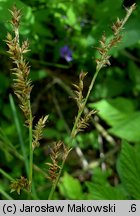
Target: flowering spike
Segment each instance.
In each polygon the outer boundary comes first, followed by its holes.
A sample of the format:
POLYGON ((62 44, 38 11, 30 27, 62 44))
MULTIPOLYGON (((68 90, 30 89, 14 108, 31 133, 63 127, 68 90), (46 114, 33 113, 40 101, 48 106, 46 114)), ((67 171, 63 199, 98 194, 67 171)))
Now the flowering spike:
POLYGON ((19 34, 19 27, 21 15, 21 11, 19 10, 14 6, 13 6, 12 10, 10 10, 12 16, 12 20, 11 23, 13 28, 14 36, 14 37, 9 33, 7 34, 6 41, 8 48, 9 48, 8 53, 10 54, 10 58, 12 59, 14 64, 16 65, 14 69, 12 69, 14 77, 16 77, 12 80, 14 81, 13 89, 14 87, 14 92, 18 98, 19 100, 19 106, 22 110, 24 114, 26 119, 25 121, 29 119, 30 117, 30 109, 29 105, 30 95, 32 88, 32 84, 30 79, 29 78, 30 68, 28 64, 24 58, 24 53, 26 53, 29 51, 28 47, 29 47, 28 41, 23 41, 22 45, 20 47, 19 34))
POLYGON ((84 99, 83 96, 83 87, 84 87, 83 83, 84 79, 87 74, 87 73, 82 72, 79 76, 79 84, 78 85, 74 84, 72 85, 77 89, 74 91, 75 95, 74 99, 76 100, 78 108, 79 108, 79 110, 82 108, 84 99))
POLYGON ((113 34, 113 38, 107 43, 105 34, 103 34, 101 40, 99 41, 101 46, 101 48, 99 47, 96 48, 99 52, 101 56, 100 58, 96 59, 97 67, 96 65, 96 69, 99 71, 102 67, 108 66, 106 65, 110 66, 110 60, 109 62, 110 55, 109 57, 109 52, 112 47, 114 47, 121 41, 122 37, 121 32, 123 28, 124 25, 133 11, 136 7, 136 4, 134 4, 128 9, 126 9, 127 12, 125 18, 121 20, 118 17, 116 23, 113 24, 111 28, 112 28, 113 34))
POLYGON ((19 179, 15 179, 14 182, 13 180, 10 186, 11 190, 11 193, 15 191, 19 194, 17 195, 20 195, 20 191, 24 189, 29 190, 29 182, 25 177, 21 176, 19 179))
POLYGON ((33 132, 33 141, 32 145, 33 149, 34 149, 39 146, 39 140, 42 139, 42 131, 45 126, 45 124, 48 118, 48 115, 46 116, 43 118, 43 117, 39 119, 38 123, 36 124, 35 129, 33 132))

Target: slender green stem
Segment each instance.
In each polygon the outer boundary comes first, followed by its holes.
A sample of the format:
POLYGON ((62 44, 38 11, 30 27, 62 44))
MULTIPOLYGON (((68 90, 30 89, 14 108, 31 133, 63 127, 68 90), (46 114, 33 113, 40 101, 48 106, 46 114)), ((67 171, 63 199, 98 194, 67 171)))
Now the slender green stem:
POLYGON ((54 182, 53 182, 50 193, 49 194, 48 200, 52 200, 54 192, 55 192, 56 185, 56 181, 54 182))
POLYGON ((31 193, 32 183, 33 169, 33 155, 32 140, 32 117, 31 104, 29 99, 29 109, 30 113, 29 126, 29 179, 30 187, 30 191, 31 193))
POLYGON ((17 114, 15 104, 12 96, 10 93, 9 98, 11 107, 13 114, 16 127, 18 134, 19 140, 21 147, 22 152, 24 159, 25 166, 26 168, 26 172, 29 177, 29 173, 28 160, 26 152, 25 145, 23 139, 22 133, 19 121, 17 114))
POLYGON ((0 193, 8 200, 13 200, 13 198, 1 188, 0 189, 0 193))
POLYGON ((2 169, 0 167, 0 173, 4 176, 11 181, 15 180, 14 179, 2 169))
POLYGON ((40 60, 38 60, 30 58, 30 62, 33 63, 42 64, 40 65, 47 66, 52 66, 57 68, 68 69, 72 66, 70 64, 68 65, 64 65, 56 63, 52 63, 40 60))
POLYGON ((80 118, 83 112, 87 102, 89 96, 94 84, 98 74, 100 70, 99 68, 98 71, 97 69, 91 81, 88 91, 86 96, 82 107, 79 111, 75 121, 74 125, 72 129, 71 136, 71 142, 73 142, 73 140, 76 128, 80 118))

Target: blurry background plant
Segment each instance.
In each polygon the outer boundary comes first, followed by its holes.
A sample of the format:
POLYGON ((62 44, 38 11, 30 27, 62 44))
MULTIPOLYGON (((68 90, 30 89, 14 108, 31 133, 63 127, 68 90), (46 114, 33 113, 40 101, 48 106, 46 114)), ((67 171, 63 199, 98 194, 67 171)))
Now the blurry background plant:
MULTIPOLYGON (((69 140, 68 134, 72 128, 77 109, 76 104, 71 98, 72 83, 78 83, 78 77, 81 70, 89 72, 84 83, 86 92, 89 86, 90 80, 94 73, 96 64, 94 59, 98 58, 98 52, 94 47, 98 46, 101 36, 104 30, 108 38, 112 33, 110 27, 117 17, 123 18, 125 13, 124 7, 132 5, 134 1, 115 0, 115 4, 109 0, 69 0, 63 1, 59 0, 25 0, 23 1, 15 0, 17 7, 22 9, 23 16, 20 30, 21 38, 29 40, 31 52, 27 55, 31 65, 31 79, 33 80, 34 88, 31 97, 33 108, 33 114, 39 118, 45 113, 51 113, 47 128, 45 128, 40 148, 34 152, 34 174, 36 193, 36 197, 40 199, 46 199, 49 193, 50 183, 47 178, 47 167, 44 163, 50 163, 48 155, 50 154, 50 147, 54 140, 63 140, 66 144, 69 140)), ((111 67, 103 69, 98 78, 90 97, 87 108, 95 108, 99 111, 95 118, 91 118, 91 125, 86 129, 84 133, 79 133, 76 140, 81 151, 77 148, 71 151, 57 189, 54 196, 55 199, 140 199, 140 167, 139 163, 140 159, 140 134, 139 130, 140 120, 140 72, 139 68, 140 64, 140 30, 139 26, 140 12, 140 3, 135 1, 137 4, 137 9, 134 13, 124 29, 122 42, 115 48, 112 51, 111 67)), ((1 37, 0 56, 1 60, 0 81, 0 119, 0 193, 1 199, 23 199, 27 197, 23 191, 19 197, 16 193, 9 194, 10 190, 9 185, 11 180, 23 175, 24 177, 25 170, 19 138, 27 142, 27 132, 22 124, 23 118, 18 107, 14 113, 11 105, 9 105, 9 99, 8 95, 12 92, 11 85, 11 79, 9 70, 12 66, 6 53, 7 48, 4 41, 9 27, 10 14, 8 10, 14 5, 12 0, 0 1, 0 21, 1 37), (17 130, 13 119, 18 122, 20 130, 17 130), (17 158, 19 162, 17 167, 17 158)))

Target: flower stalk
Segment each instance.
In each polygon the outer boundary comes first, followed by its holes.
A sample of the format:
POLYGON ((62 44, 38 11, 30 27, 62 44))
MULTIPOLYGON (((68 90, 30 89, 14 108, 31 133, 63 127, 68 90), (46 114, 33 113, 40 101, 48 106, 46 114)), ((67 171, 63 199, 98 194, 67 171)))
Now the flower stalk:
POLYGON ((13 86, 14 92, 17 97, 19 102, 19 106, 23 112, 25 117, 25 125, 27 126, 29 133, 29 169, 28 176, 29 180, 27 181, 29 185, 29 191, 31 192, 33 177, 33 152, 35 148, 39 146, 39 141, 42 137, 42 131, 45 126, 48 116, 42 117, 38 122, 34 130, 33 127, 33 119, 31 105, 30 97, 32 88, 32 83, 30 79, 29 80, 30 67, 24 56, 28 51, 29 53, 29 45, 27 40, 26 40, 21 43, 20 44, 19 35, 19 30, 21 15, 21 11, 19 10, 14 6, 13 6, 12 10, 10 10, 12 17, 11 23, 14 36, 12 36, 9 32, 7 35, 6 42, 8 46, 9 50, 7 51, 10 55, 11 60, 12 59, 15 66, 12 70, 13 77, 13 86))
POLYGON ((84 116, 84 118, 81 118, 90 94, 92 90, 95 83, 97 77, 101 69, 106 66, 110 66, 111 65, 109 59, 110 58, 109 51, 110 51, 112 47, 116 46, 116 44, 120 42, 122 38, 121 33, 122 30, 124 25, 127 21, 131 14, 134 10, 136 6, 134 3, 129 9, 126 9, 127 12, 125 18, 122 20, 117 19, 116 23, 112 25, 113 34, 113 38, 108 42, 110 43, 106 44, 106 37, 103 33, 102 38, 100 42, 102 48, 98 47, 97 48, 101 56, 100 59, 96 59, 96 70, 94 75, 89 86, 88 91, 85 98, 83 98, 82 92, 84 87, 83 83, 84 77, 85 77, 87 73, 81 73, 79 77, 79 85, 77 85, 73 84, 76 89, 75 91, 75 95, 74 99, 76 100, 78 107, 78 113, 75 119, 75 121, 72 130, 71 129, 70 140, 68 150, 66 155, 61 164, 59 172, 56 178, 53 182, 51 190, 49 196, 48 200, 52 199, 54 193, 60 177, 65 163, 66 159, 68 156, 71 149, 70 148, 70 144, 71 146, 74 140, 74 139, 79 131, 81 131, 88 126, 88 122, 86 122, 90 119, 91 115, 96 113, 98 111, 94 110, 90 111, 89 113, 84 116))

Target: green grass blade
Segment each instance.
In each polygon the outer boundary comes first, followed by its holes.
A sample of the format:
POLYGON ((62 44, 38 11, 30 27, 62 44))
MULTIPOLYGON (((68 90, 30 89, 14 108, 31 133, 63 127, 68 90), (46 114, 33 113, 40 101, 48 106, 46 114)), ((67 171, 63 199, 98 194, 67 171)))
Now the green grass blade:
POLYGON ((13 198, 0 187, 0 193, 8 200, 13 200, 13 198))
POLYGON ((22 152, 24 159, 25 166, 26 168, 26 172, 29 177, 29 175, 28 160, 26 152, 25 145, 24 143, 21 129, 20 124, 17 113, 14 101, 12 96, 10 93, 9 98, 11 107, 15 123, 19 139, 19 140, 21 147, 22 152))

